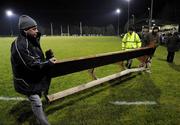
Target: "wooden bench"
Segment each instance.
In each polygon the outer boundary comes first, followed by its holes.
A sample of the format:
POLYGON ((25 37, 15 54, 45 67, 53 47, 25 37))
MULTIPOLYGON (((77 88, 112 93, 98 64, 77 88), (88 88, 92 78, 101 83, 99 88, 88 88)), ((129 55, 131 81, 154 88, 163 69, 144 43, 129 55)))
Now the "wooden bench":
MULTIPOLYGON (((90 57, 86 57, 75 59, 68 60, 64 60, 60 61, 54 65, 51 69, 50 74, 52 78, 62 76, 68 74, 85 70, 92 69, 97 67, 106 65, 119 62, 122 61, 139 57, 150 55, 152 55, 154 51, 153 50, 155 49, 148 47, 144 47, 146 48, 133 49, 135 50, 127 51, 122 51, 112 52, 108 53, 100 54, 90 57)), ((80 85, 76 87, 71 88, 54 94, 48 95, 47 96, 49 102, 52 102, 61 98, 74 94, 92 87, 96 86, 100 84, 114 79, 119 77, 133 72, 137 72, 145 70, 145 68, 136 68, 132 69, 128 69, 118 73, 95 80, 85 84, 80 85)))

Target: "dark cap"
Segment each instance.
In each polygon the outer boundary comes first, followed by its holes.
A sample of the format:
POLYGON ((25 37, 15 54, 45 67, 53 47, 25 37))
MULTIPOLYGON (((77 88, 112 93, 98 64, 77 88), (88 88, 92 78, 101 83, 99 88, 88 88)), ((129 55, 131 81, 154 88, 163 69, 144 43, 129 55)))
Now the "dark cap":
POLYGON ((159 32, 159 27, 155 26, 154 28, 153 26, 153 30, 156 30, 156 28, 159 32))
POLYGON ((32 27, 37 26, 37 24, 35 20, 30 17, 26 15, 22 15, 21 17, 20 15, 19 22, 18 26, 20 30, 22 30, 27 29, 32 27))
POLYGON ((142 26, 143 29, 149 29, 149 26, 147 25, 142 26))
POLYGON ((133 26, 129 26, 128 31, 134 31, 135 29, 135 27, 133 26))

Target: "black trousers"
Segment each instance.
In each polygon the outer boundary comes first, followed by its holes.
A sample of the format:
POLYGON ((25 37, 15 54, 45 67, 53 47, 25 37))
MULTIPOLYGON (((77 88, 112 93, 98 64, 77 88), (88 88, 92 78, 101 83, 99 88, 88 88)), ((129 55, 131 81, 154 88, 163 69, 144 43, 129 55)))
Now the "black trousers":
POLYGON ((168 62, 172 63, 174 59, 175 53, 176 52, 172 52, 168 51, 167 59, 167 63, 168 62))
POLYGON ((130 69, 133 61, 134 60, 130 59, 128 60, 127 61, 126 66, 129 70, 130 69))

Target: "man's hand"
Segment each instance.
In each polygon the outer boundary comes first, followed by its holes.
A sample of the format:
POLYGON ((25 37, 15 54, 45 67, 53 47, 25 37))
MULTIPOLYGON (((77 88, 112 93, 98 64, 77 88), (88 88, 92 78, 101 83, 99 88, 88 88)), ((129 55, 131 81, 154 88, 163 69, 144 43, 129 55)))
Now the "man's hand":
POLYGON ((53 64, 57 63, 57 59, 53 57, 54 58, 49 59, 51 63, 52 62, 53 64))

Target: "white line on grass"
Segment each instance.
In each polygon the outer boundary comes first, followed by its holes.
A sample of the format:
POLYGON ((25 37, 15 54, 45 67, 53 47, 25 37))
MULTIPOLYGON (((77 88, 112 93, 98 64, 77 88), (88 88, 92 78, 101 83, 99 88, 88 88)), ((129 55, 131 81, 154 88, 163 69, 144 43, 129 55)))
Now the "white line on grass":
POLYGON ((27 100, 27 98, 19 97, 10 97, 0 96, 0 100, 7 101, 20 101, 27 100))
POLYGON ((121 101, 113 101, 115 102, 110 102, 111 104, 118 105, 155 105, 158 104, 154 101, 137 101, 133 102, 121 101))

